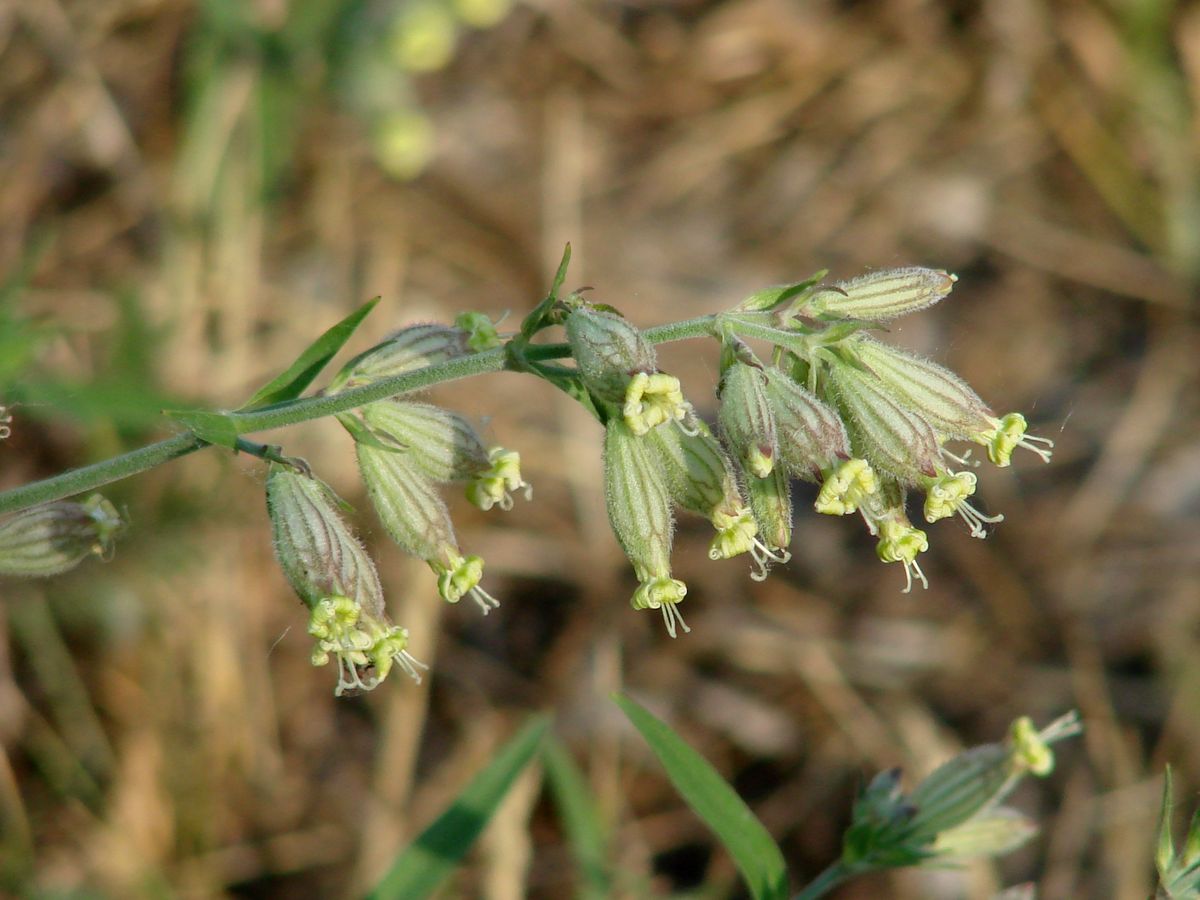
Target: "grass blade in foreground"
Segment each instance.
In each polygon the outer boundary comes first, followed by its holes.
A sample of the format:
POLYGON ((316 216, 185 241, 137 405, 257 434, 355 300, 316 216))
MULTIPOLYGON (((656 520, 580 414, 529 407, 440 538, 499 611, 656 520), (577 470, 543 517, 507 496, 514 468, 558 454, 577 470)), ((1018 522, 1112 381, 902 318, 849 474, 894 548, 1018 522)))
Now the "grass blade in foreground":
POLYGON ((613 895, 608 867, 605 828, 583 775, 561 743, 551 737, 547 742, 543 752, 543 761, 548 782, 568 837, 574 859, 580 873, 577 896, 586 900, 601 900, 613 895))
POLYGON ((370 900, 419 900, 435 891, 458 865, 495 812, 516 779, 538 750, 548 725, 546 717, 538 717, 529 723, 506 745, 498 752, 488 767, 475 776, 450 807, 436 820, 396 859, 391 868, 369 896, 370 900))
POLYGON ((783 857, 773 839, 742 800, 701 755, 690 747, 664 723, 629 698, 618 695, 615 699, 658 757, 674 785, 690 806, 716 834, 733 858, 753 896, 758 900, 770 900, 787 897, 787 873, 783 857))

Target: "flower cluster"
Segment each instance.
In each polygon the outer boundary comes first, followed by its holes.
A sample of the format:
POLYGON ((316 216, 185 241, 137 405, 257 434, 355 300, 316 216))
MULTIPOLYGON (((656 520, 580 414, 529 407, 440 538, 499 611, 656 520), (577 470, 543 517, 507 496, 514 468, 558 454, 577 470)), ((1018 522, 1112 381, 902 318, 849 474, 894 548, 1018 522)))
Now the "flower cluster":
POLYGON ((611 524, 640 581, 632 601, 635 608, 661 609, 670 635, 687 629, 676 607, 686 594, 686 585, 671 576, 670 559, 674 507, 706 516, 717 531, 709 553, 716 560, 748 552, 757 564, 752 577, 762 580, 770 564, 789 560, 792 535, 792 481, 816 484, 815 511, 829 515, 860 514, 877 542, 878 558, 904 565, 906 592, 916 579, 928 586, 917 557, 929 548, 928 536, 907 517, 908 492, 922 491, 924 519, 929 523, 957 515, 979 539, 1002 517, 987 515, 971 503, 978 481, 968 454, 956 455, 946 445, 959 440, 980 444, 993 464, 1007 466, 1016 447, 1028 449, 1048 462, 1052 442, 1026 434, 1026 421, 1018 412, 997 417, 964 381, 944 367, 876 340, 868 332, 883 320, 928 307, 950 293, 956 278, 936 269, 908 268, 878 272, 828 286, 812 281, 756 294, 715 321, 713 333, 722 343, 716 438, 684 397, 676 378, 659 370, 653 345, 627 320, 609 307, 586 304, 575 295, 564 302, 565 328, 580 380, 605 426, 606 495, 611 524), (772 346, 767 362, 756 354, 748 341, 756 338, 772 346))
MULTIPOLYGON (((464 484, 467 498, 480 509, 511 509, 515 492, 531 497, 531 488, 521 476, 519 453, 497 446, 487 447, 473 426, 461 415, 431 404, 395 397, 366 405, 338 419, 353 437, 360 472, 375 511, 387 532, 404 551, 425 561, 433 571, 440 596, 452 604, 469 595, 485 614, 500 603, 482 587, 483 558, 462 553, 440 487, 453 483, 464 484)), ((407 653, 407 632, 387 622, 382 593, 373 563, 338 514, 328 488, 296 467, 275 466, 268 481, 268 498, 278 557, 290 582, 311 610, 309 632, 316 641, 313 659, 317 665, 336 657, 339 670, 338 692, 372 690, 395 664, 419 680, 419 663, 407 653)), ((410 325, 348 362, 325 391, 333 394, 496 346, 499 340, 492 322, 478 313, 462 314, 453 327, 431 324, 410 325)))

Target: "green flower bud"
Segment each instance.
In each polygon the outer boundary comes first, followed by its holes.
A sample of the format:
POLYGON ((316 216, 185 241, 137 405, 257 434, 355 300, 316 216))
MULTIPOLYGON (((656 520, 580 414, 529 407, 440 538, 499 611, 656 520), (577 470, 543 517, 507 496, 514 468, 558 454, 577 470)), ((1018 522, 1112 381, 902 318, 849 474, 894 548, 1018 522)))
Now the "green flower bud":
POLYGON ((940 365, 865 336, 857 336, 857 340, 848 343, 844 346, 897 397, 946 438, 965 439, 988 428, 994 419, 988 407, 969 385, 953 372, 940 365))
POLYGON ((905 484, 918 484, 922 476, 935 477, 945 468, 941 465, 941 451, 937 436, 930 424, 903 405, 877 377, 836 358, 828 368, 830 388, 840 409, 856 455, 866 458, 875 469, 890 474, 905 484))
POLYGON ((735 360, 723 373, 719 389, 720 403, 718 417, 724 435, 735 456, 749 476, 765 478, 771 474, 779 453, 779 444, 774 413, 766 394, 766 376, 761 368, 735 360))
POLYGON ((390 536, 405 552, 424 560, 438 577, 438 590, 443 599, 455 604, 463 595, 470 595, 485 614, 500 603, 479 585, 484 563, 478 556, 464 557, 459 549, 447 507, 439 495, 433 482, 413 464, 406 453, 384 450, 361 442, 355 445, 360 471, 377 514, 390 536))
POLYGON ((758 537, 765 550, 765 557, 759 560, 760 570, 751 577, 758 581, 765 580, 767 562, 786 563, 792 558, 789 549, 792 530, 792 511, 791 486, 788 477, 781 467, 775 469, 765 478, 747 475, 745 481, 747 493, 754 519, 757 525, 758 537))
POLYGON ((0 522, 0 576, 50 577, 71 570, 90 555, 106 558, 111 553, 115 537, 124 524, 112 503, 96 493, 82 502, 59 501, 36 506, 17 513, 0 522))
POLYGON ((460 328, 431 323, 407 326, 348 362, 334 379, 326 392, 331 394, 466 355, 470 352, 468 344, 469 333, 460 328))
POLYGON ((654 348, 634 325, 619 314, 581 304, 571 310, 565 321, 567 338, 584 384, 595 397, 609 403, 625 405, 627 401, 627 389, 632 378, 639 373, 650 375, 658 372, 654 348))
POLYGON ((1036 823, 1026 816, 1008 807, 999 807, 980 814, 958 826, 939 833, 931 846, 933 855, 926 865, 944 865, 948 862, 958 862, 972 859, 996 857, 1012 851, 1026 844, 1038 831, 1036 823))
POLYGON ((810 481, 821 481, 824 472, 851 455, 847 434, 837 412, 790 378, 786 373, 774 367, 764 369, 766 395, 774 417, 782 461, 792 475, 810 481))
POLYGON ((815 290, 806 306, 811 312, 844 318, 871 320, 886 320, 931 306, 950 293, 957 277, 944 271, 917 267, 909 267, 871 272, 847 281, 836 282, 831 288, 815 290))
POLYGON ((908 835, 915 841, 932 841, 938 834, 961 824, 998 801, 1011 790, 1013 773, 1009 750, 1001 744, 988 744, 967 750, 940 766, 919 784, 910 798, 917 811, 908 828, 908 835))
POLYGON ((473 426, 459 414, 428 404, 393 399, 370 404, 361 409, 362 419, 376 437, 402 451, 419 471, 436 484, 470 480, 491 468, 488 451, 473 426))
POLYGON ((660 609, 669 635, 674 638, 678 627, 690 631, 676 608, 686 593, 686 585, 670 577, 670 558, 673 530, 670 500, 664 468, 647 441, 637 437, 622 419, 611 419, 606 426, 604 450, 604 470, 608 515, 615 535, 633 566, 640 585, 631 601, 637 609, 660 609))
POLYGON ((338 511, 338 501, 329 487, 321 481, 283 465, 272 465, 267 478, 266 495, 276 555, 287 579, 303 602, 311 608, 330 597, 343 596, 377 619, 384 614, 383 592, 373 563, 338 511))

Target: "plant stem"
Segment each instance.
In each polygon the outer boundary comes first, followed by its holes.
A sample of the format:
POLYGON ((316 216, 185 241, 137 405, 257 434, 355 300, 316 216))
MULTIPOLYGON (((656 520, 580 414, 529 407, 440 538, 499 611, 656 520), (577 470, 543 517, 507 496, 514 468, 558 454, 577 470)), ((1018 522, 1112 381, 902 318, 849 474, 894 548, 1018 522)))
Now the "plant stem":
MULTIPOLYGON (((397 375, 339 393, 298 399, 257 409, 224 413, 232 420, 239 435, 289 426, 351 410, 386 398, 417 391, 454 380, 504 370, 506 366, 505 348, 500 347, 397 375)), ((189 430, 130 452, 0 493, 0 515, 78 494, 137 474, 210 445, 189 430)), ((656 344, 711 335, 716 316, 709 315, 647 329, 646 338, 656 344)), ((570 357, 570 347, 564 343, 530 345, 524 352, 530 360, 549 360, 570 357)))
POLYGON ((849 869, 840 860, 833 863, 820 873, 816 879, 794 896, 793 900, 814 900, 823 896, 839 884, 858 873, 849 869))

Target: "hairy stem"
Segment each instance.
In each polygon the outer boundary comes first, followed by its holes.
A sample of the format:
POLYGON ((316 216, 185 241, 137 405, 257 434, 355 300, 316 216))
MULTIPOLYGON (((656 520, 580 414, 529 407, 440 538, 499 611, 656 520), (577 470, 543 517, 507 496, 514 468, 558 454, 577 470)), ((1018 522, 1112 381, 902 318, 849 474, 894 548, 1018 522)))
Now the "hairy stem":
MULTIPOLYGON (((257 409, 224 413, 234 422, 237 433, 241 435, 294 425, 348 411, 376 401, 429 388, 442 383, 503 370, 506 366, 505 348, 501 347, 386 378, 340 393, 303 398, 257 409)), ((210 445, 189 430, 121 455, 0 493, 0 515, 71 496, 141 473, 210 445)), ((645 331, 647 339, 656 344, 705 336, 711 334, 716 317, 710 315, 656 327, 645 331)), ((571 356, 568 344, 531 345, 524 351, 530 360, 562 359, 571 356)))

